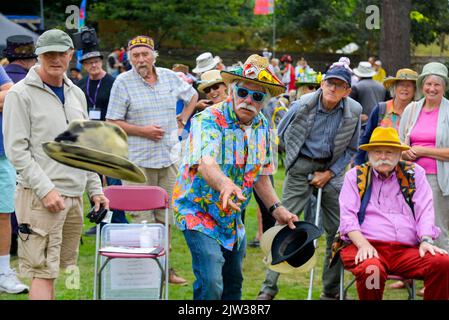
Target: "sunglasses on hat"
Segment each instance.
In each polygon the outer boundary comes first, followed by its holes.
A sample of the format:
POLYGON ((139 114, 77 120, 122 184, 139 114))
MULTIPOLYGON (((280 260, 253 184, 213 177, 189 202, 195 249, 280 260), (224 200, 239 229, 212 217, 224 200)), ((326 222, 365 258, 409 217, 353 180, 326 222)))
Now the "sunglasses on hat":
POLYGON ((252 96, 252 100, 256 102, 262 102, 265 98, 267 95, 267 93, 262 92, 258 91, 254 91, 249 89, 236 86, 235 85, 237 96, 241 98, 246 98, 249 94, 252 96))

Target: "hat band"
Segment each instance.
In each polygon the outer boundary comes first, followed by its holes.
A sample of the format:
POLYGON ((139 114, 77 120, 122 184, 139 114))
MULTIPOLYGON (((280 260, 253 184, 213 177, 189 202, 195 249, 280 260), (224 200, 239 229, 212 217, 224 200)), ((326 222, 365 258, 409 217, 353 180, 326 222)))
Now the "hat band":
POLYGON ((377 140, 369 142, 369 144, 380 143, 386 143, 391 144, 402 145, 400 144, 402 143, 393 141, 385 140, 377 140))

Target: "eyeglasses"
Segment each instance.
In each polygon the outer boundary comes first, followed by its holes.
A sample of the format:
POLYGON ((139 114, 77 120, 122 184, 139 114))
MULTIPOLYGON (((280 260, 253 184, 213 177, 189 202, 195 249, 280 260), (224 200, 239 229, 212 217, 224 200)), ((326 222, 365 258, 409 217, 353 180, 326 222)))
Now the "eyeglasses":
POLYGON ((221 87, 219 86, 223 83, 217 83, 213 85, 205 88, 203 90, 206 94, 210 93, 213 90, 217 90, 221 87))
POLYGON ((325 80, 325 85, 329 88, 335 87, 338 90, 345 90, 347 87, 345 83, 339 83, 329 80, 325 80))
POLYGON ((246 98, 250 93, 253 101, 258 102, 262 102, 265 98, 267 95, 268 94, 263 92, 250 90, 246 88, 243 88, 236 86, 235 85, 237 96, 241 98, 246 98))

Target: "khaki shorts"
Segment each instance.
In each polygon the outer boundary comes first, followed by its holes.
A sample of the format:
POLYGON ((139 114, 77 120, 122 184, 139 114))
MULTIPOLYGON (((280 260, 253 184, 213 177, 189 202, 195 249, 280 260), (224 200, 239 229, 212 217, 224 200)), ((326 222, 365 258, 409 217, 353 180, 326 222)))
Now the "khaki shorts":
MULTIPOLYGON (((169 199, 169 203, 171 203, 172 193, 176 177, 178 172, 178 167, 176 163, 168 167, 159 169, 145 168, 141 167, 145 174, 147 179, 146 185, 153 186, 158 186, 166 190, 168 194, 169 199)), ((146 220, 150 223, 158 222, 164 224, 165 220, 165 210, 155 210, 151 211, 137 211, 130 212, 131 218, 132 216, 133 223, 140 223, 145 220, 146 220)), ((173 224, 173 213, 172 208, 168 208, 168 217, 169 225, 173 224)), ((126 181, 122 180, 124 185, 142 185, 142 184, 126 181)))
POLYGON ((20 274, 24 277, 48 279, 55 279, 58 277, 60 268, 65 268, 72 265, 76 265, 80 240, 83 224, 83 206, 82 197, 69 197, 63 196, 65 206, 64 210, 58 213, 51 213, 43 206, 42 202, 31 189, 26 189, 18 187, 16 194, 15 205, 18 224, 28 224, 33 233, 29 234, 19 232, 18 248, 19 266, 20 274))

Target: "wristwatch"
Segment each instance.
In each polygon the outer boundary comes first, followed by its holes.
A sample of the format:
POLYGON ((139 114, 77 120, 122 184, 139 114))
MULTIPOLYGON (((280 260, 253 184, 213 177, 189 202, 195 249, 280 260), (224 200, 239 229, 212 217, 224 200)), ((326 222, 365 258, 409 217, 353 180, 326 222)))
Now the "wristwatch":
POLYGON ((434 244, 434 242, 432 238, 428 237, 425 236, 425 238, 424 236, 421 240, 421 244, 422 242, 426 242, 432 245, 434 244))
POLYGON ((279 207, 283 205, 279 202, 277 202, 273 204, 269 209, 269 213, 272 214, 273 214, 273 212, 279 207))

